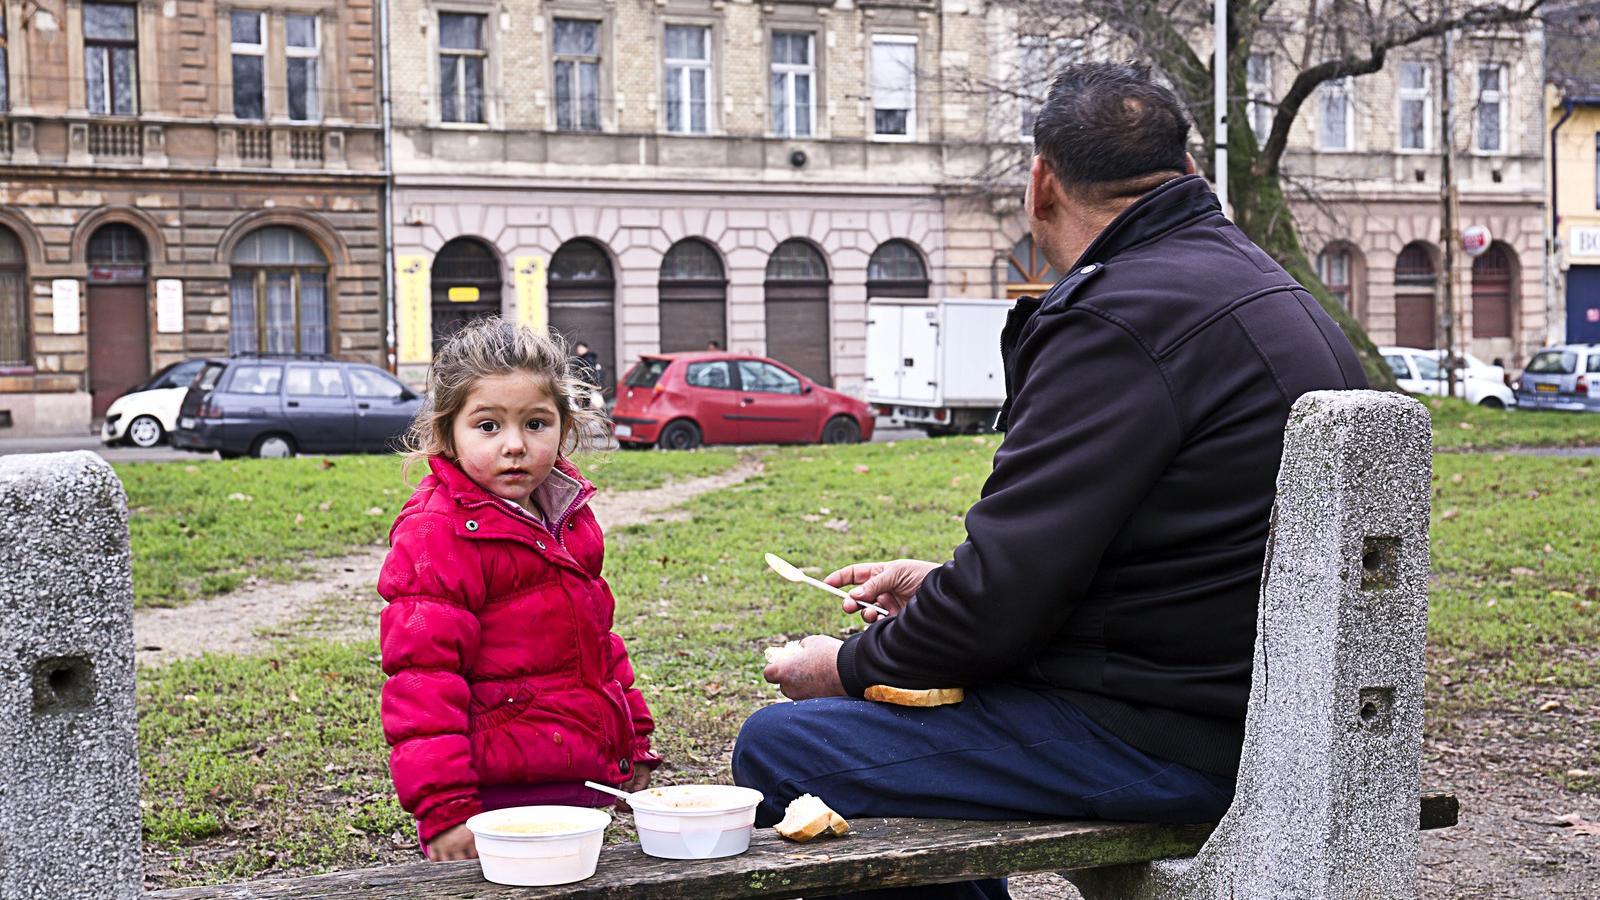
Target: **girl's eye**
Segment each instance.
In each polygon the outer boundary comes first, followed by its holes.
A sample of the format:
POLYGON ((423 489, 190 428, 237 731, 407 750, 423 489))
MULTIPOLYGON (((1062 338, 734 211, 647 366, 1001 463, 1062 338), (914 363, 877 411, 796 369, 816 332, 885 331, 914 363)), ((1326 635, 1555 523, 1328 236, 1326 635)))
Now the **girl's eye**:
POLYGON ((499 427, 497 423, 493 421, 484 421, 475 426, 480 432, 486 433, 493 433, 497 431, 499 427))
POLYGON ((528 429, 536 432, 541 431, 546 427, 545 423, 541 420, 530 420, 527 424, 528 429))

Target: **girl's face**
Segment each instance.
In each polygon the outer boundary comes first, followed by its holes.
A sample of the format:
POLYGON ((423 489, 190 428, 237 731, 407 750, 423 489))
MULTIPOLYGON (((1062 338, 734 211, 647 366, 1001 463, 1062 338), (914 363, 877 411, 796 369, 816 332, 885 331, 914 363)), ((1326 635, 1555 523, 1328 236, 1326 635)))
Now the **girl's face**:
POLYGON ((471 389, 464 404, 452 421, 452 440, 459 465, 474 482, 491 493, 535 512, 531 496, 547 477, 559 455, 562 433, 558 407, 550 394, 548 380, 530 372, 518 371, 481 378, 471 389))

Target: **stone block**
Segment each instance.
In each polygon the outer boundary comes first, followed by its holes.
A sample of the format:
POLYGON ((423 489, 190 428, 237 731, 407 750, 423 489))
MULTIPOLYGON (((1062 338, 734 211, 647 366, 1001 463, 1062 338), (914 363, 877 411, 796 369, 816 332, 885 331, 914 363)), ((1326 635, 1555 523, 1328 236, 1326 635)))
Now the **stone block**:
POLYGON ((0 633, 6 634, 7 651, 0 655, 0 768, 7 776, 0 794, 1 900, 135 900, 142 892, 132 624, 132 591, 125 494, 109 465, 90 451, 0 457, 0 555, 0 633))

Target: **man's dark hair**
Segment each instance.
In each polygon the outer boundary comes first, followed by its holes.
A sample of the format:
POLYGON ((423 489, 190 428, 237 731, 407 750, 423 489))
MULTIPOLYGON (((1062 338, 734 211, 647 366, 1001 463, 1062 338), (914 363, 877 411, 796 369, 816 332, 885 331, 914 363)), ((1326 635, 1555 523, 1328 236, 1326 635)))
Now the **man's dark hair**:
POLYGON ((1065 187, 1109 189, 1112 196, 1118 184, 1143 179, 1154 174, 1185 171, 1189 123, 1182 105, 1170 90, 1152 80, 1148 67, 1134 64, 1099 62, 1067 65, 1056 75, 1034 128, 1034 148, 1065 187))

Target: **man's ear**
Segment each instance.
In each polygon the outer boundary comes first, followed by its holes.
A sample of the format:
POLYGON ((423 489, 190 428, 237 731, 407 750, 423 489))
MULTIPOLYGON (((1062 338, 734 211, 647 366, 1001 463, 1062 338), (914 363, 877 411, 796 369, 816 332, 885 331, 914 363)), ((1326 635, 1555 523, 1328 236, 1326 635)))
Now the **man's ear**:
POLYGON ((1199 174, 1197 164, 1192 154, 1186 152, 1185 157, 1186 161, 1185 166, 1185 175, 1191 175, 1199 174))
POLYGON ((1030 219, 1040 219, 1047 218, 1047 214, 1057 203, 1059 199, 1056 194, 1059 184, 1053 172, 1042 156, 1036 154, 1032 159, 1029 183, 1026 198, 1026 213, 1030 219))

